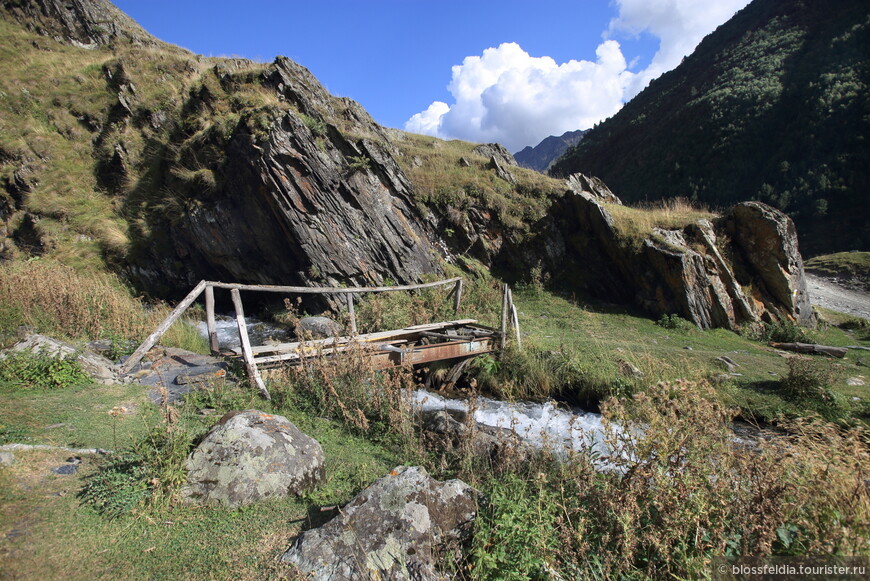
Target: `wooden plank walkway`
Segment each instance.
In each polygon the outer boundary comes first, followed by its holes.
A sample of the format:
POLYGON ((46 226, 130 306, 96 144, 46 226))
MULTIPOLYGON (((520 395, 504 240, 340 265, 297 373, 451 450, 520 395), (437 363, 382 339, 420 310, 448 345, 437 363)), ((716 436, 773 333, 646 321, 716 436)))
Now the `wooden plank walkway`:
POLYGON ((201 294, 205 293, 206 321, 211 351, 217 355, 218 347, 214 307, 214 288, 229 289, 234 306, 241 342, 241 348, 222 353, 227 356, 242 358, 251 381, 266 399, 271 399, 260 373, 259 368, 298 364, 309 358, 334 355, 352 349, 364 349, 374 369, 420 364, 451 359, 465 359, 504 347, 507 319, 512 318, 519 342, 518 321, 507 284, 503 287, 502 327, 501 331, 480 325, 473 319, 459 319, 358 335, 352 295, 365 292, 384 292, 405 291, 449 285, 453 287, 447 298, 453 297, 454 314, 458 314, 463 288, 463 280, 458 277, 429 283, 386 287, 303 287, 243 284, 202 281, 180 302, 172 312, 120 367, 121 373, 128 373, 157 342, 168 329, 201 294), (290 294, 323 294, 344 295, 350 317, 350 336, 260 346, 251 345, 246 328, 244 310, 240 294, 241 290, 290 294))

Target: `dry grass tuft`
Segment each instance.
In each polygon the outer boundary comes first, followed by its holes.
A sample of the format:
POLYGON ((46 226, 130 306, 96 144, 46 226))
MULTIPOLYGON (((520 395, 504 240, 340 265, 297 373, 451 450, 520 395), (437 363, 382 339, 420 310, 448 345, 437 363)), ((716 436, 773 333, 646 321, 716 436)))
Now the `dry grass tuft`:
POLYGON ((674 198, 639 207, 632 207, 606 203, 605 207, 614 219, 617 230, 623 238, 634 239, 648 237, 652 232, 654 228, 671 229, 680 229, 701 219, 713 219, 717 217, 715 213, 705 208, 696 206, 684 198, 674 198))

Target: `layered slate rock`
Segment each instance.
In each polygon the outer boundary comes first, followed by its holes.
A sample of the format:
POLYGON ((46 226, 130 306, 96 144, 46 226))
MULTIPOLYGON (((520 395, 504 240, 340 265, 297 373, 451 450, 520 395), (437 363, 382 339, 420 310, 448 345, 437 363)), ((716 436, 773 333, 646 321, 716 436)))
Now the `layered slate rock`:
POLYGON ((799 252, 797 232, 793 221, 780 211, 759 202, 744 202, 733 207, 726 218, 725 227, 742 255, 742 262, 750 265, 756 274, 755 281, 764 288, 764 292, 759 294, 767 310, 779 311, 789 316, 794 316, 800 324, 811 324, 813 315, 805 278, 802 258, 799 252))
POLYGON ((605 204, 620 202, 601 182, 578 174, 570 178, 571 190, 554 209, 553 216, 564 235, 566 278, 572 284, 613 302, 636 305, 652 315, 676 314, 704 328, 723 327, 735 330, 744 325, 762 321, 791 320, 807 325, 813 322, 793 222, 780 211, 757 202, 740 203, 719 219, 698 221, 678 230, 654 228, 651 235, 632 244, 621 237, 605 204))
POLYGON ((367 488, 342 509, 339 515, 318 529, 306 530, 280 560, 296 566, 305 577, 314 581, 354 581, 362 579, 402 580, 407 579, 426 581, 445 578, 438 574, 437 567, 444 553, 467 538, 477 510, 478 492, 459 480, 435 481, 420 467, 398 467, 367 488))
POLYGON ((317 441, 303 433, 284 417, 255 410, 227 413, 210 431, 188 458, 185 466, 188 474, 184 495, 188 499, 205 503, 218 503, 231 507, 245 505, 265 498, 297 495, 319 484, 325 476, 323 450, 317 441))
POLYGON ((154 44, 154 39, 149 35, 136 23, 107 0, 25 0, 17 2, 7 2, 5 8, 13 17, 26 24, 33 32, 86 48, 109 45, 116 41, 121 40, 135 44, 154 44))
MULTIPOLYGON (((291 109, 276 109, 263 113, 263 118, 245 118, 227 135, 212 135, 190 144, 190 157, 220 157, 222 162, 209 168, 212 183, 194 195, 198 198, 188 211, 167 221, 150 224, 153 240, 141 244, 141 258, 130 265, 131 275, 155 294, 164 295, 178 288, 189 288, 201 279, 220 279, 259 284, 299 284, 319 286, 376 286, 388 278, 401 284, 418 282, 424 274, 442 273, 431 242, 432 223, 414 204, 411 185, 395 158, 386 134, 356 102, 331 97, 308 70, 287 58, 278 58, 257 80, 280 101, 293 104, 291 109), (341 130, 330 122, 342 118, 341 130)), ((210 95, 192 95, 186 107, 191 110, 208 109, 210 95)), ((169 190, 184 190, 171 170, 161 174, 169 190)), ((235 82, 233 73, 214 69, 227 85, 235 82)))

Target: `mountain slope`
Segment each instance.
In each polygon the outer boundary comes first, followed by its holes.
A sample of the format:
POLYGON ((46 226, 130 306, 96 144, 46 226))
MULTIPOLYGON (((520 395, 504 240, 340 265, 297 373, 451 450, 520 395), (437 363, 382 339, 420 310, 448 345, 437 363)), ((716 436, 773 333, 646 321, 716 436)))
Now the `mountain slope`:
POLYGON ((497 254, 528 239, 529 221, 543 217, 549 197, 565 193, 564 183, 517 167, 499 176, 472 144, 422 139, 379 127, 358 103, 330 95, 305 68, 281 56, 268 65, 240 59, 206 58, 156 40, 105 0, 27 0, 0 4, 0 62, 5 70, 0 85, 0 259, 50 256, 84 269, 112 268, 151 294, 166 298, 183 292, 202 278, 262 283, 352 285, 416 281, 427 275, 438 276, 454 245, 492 264, 497 254))
POLYGON ((870 130, 870 103, 867 90, 870 47, 870 17, 865 2, 842 0, 822 3, 805 0, 756 0, 706 38, 680 66, 656 80, 612 118, 587 133, 583 140, 552 167, 555 176, 579 171, 601 177, 624 201, 635 202, 680 196, 722 207, 747 199, 761 200, 785 211, 795 219, 804 254, 870 248, 870 228, 867 190, 870 167, 866 137, 870 130))
POLYGON ((560 136, 549 136, 534 147, 528 146, 513 156, 520 166, 542 172, 546 171, 552 163, 563 155, 569 147, 576 145, 583 137, 585 130, 567 131, 560 136))

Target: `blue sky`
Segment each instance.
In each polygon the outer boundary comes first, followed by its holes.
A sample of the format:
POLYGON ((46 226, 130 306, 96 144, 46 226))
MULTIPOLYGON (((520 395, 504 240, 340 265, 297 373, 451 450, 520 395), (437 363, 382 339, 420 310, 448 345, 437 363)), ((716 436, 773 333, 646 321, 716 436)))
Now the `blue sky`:
POLYGON ((312 0, 300 1, 234 0, 115 0, 116 5, 156 37, 207 56, 238 56, 267 62, 282 54, 309 68, 331 93, 359 101, 380 124, 443 137, 485 142, 498 141, 514 152, 549 135, 587 127, 613 114, 651 79, 679 63, 703 37, 745 5, 749 0, 556 0, 487 2, 480 0, 312 0))

